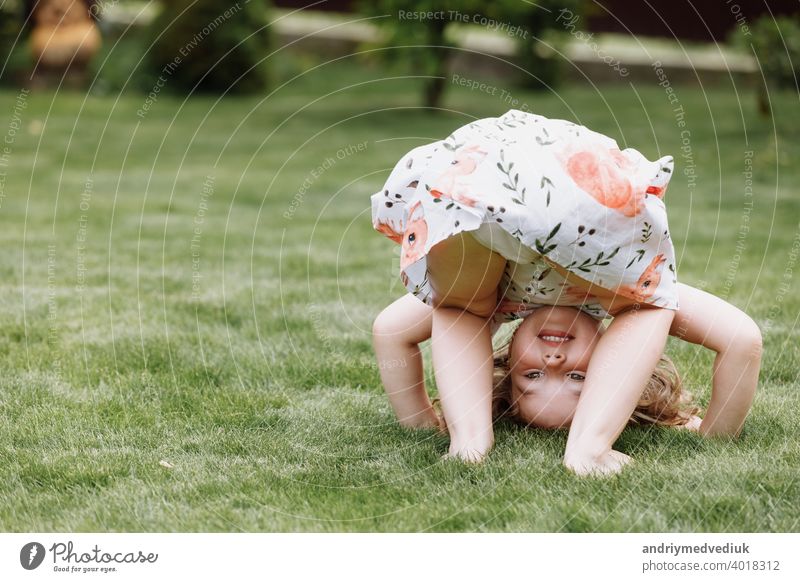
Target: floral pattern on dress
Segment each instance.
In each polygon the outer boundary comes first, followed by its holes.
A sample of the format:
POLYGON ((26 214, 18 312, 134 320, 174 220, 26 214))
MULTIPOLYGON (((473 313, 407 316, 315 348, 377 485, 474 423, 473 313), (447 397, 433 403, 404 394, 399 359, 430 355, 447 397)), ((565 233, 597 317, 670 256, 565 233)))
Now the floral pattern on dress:
POLYGON ((675 164, 670 155, 651 162, 635 149, 620 150, 613 139, 571 122, 513 110, 500 117, 477 120, 455 130, 448 138, 413 149, 397 163, 381 191, 372 196, 372 218, 375 229, 402 246, 401 267, 403 284, 422 301, 431 304, 426 255, 435 244, 460 232, 477 232, 488 224, 506 239, 501 250, 511 266, 501 279, 501 298, 510 305, 573 305, 600 317, 607 315, 582 289, 570 284, 556 270, 545 267, 549 263, 558 265, 589 283, 638 301, 677 310, 675 260, 663 198, 675 164))

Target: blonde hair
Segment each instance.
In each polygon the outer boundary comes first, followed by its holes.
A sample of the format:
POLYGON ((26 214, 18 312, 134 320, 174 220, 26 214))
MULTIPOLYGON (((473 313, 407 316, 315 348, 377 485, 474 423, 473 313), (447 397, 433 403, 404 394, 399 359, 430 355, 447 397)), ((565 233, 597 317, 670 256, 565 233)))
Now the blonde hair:
MULTIPOLYGON (((642 394, 628 424, 633 425, 647 425, 651 424, 669 426, 685 425, 692 417, 700 412, 700 408, 693 402, 692 395, 684 389, 680 376, 672 360, 667 355, 662 355, 642 394)), ((510 373, 509 358, 511 341, 494 351, 494 369, 492 411, 494 419, 506 418, 521 424, 527 424, 520 416, 517 404, 512 397, 512 385, 510 373)))

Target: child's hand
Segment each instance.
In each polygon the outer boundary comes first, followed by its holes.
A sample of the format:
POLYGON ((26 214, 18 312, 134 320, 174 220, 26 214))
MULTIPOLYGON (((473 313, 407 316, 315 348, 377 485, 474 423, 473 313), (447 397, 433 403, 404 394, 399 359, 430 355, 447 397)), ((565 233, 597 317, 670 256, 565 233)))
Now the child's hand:
POLYGON ((575 454, 565 455, 563 463, 569 470, 580 476, 609 476, 620 472, 626 464, 632 461, 628 455, 612 449, 605 453, 600 455, 587 455, 575 454))
POLYGON ((693 432, 699 432, 700 427, 702 420, 699 416, 693 415, 686 424, 682 425, 676 425, 676 428, 686 430, 693 432))

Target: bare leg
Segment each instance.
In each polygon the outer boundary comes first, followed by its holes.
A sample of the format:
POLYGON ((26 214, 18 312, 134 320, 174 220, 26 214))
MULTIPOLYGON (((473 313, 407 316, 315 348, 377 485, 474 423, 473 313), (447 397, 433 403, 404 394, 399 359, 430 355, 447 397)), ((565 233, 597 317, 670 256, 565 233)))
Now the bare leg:
POLYGON ((415 428, 440 427, 440 421, 432 406, 425 389, 422 356, 418 343, 431 338, 432 315, 433 309, 408 293, 380 312, 373 325, 373 342, 382 383, 400 423, 405 426, 415 428))
POLYGON ((503 257, 481 245, 469 233, 462 233, 441 242, 430 250, 428 257, 429 278, 434 296, 434 306, 432 328, 432 351, 435 376, 451 441, 449 455, 468 461, 481 461, 494 442, 491 412, 492 378, 492 353, 489 320, 497 304, 497 287, 506 263, 503 257))
POLYGON ((493 366, 490 334, 487 319, 477 316, 458 308, 442 307, 434 310, 433 319, 433 363, 443 411, 451 439, 449 455, 470 461, 480 461, 494 443, 491 411, 493 366))
POLYGON ((630 460, 627 456, 611 448, 627 423, 663 351, 675 311, 658 308, 643 308, 627 311, 616 316, 596 347, 587 371, 586 379, 570 429, 563 463, 578 474, 612 474, 618 472, 630 460))

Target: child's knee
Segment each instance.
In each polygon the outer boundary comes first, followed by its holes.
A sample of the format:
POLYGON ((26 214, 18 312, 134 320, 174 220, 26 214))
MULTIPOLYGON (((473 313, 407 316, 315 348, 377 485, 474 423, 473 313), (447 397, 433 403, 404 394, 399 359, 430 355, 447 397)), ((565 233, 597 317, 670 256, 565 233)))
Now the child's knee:
POLYGON ((389 338, 398 333, 398 319, 390 306, 380 312, 373 321, 372 330, 373 339, 376 341, 389 338))

